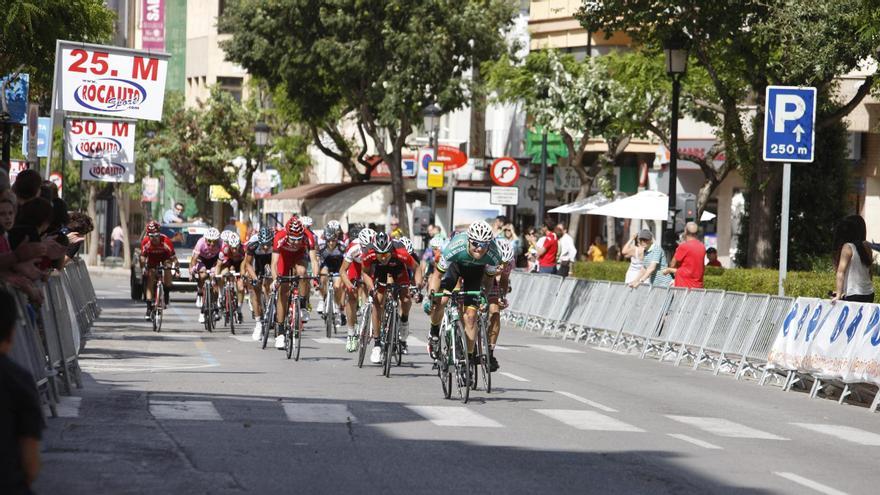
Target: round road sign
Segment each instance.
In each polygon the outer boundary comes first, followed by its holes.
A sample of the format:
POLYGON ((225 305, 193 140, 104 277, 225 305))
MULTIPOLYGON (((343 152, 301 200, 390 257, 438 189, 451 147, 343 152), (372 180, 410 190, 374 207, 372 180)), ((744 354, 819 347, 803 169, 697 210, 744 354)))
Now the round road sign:
POLYGON ((520 167, 515 159, 508 157, 502 157, 495 160, 490 167, 490 175, 493 182, 499 186, 507 187, 508 186, 512 186, 518 179, 520 175, 520 167))

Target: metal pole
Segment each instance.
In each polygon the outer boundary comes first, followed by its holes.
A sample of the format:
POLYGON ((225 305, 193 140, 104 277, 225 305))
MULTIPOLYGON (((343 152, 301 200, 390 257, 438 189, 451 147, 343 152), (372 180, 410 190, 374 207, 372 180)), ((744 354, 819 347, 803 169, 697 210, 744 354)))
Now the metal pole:
POLYGON ((541 162, 541 167, 539 177, 539 196, 538 215, 536 215, 535 226, 538 227, 543 224, 544 221, 545 207, 546 177, 547 167, 547 149, 548 135, 546 129, 544 129, 542 137, 541 162))
MULTIPOLYGON (((433 161, 439 161, 439 118, 437 123, 436 121, 431 137, 433 145, 433 161)), ((435 211, 436 207, 436 188, 429 188, 429 197, 430 219, 430 223, 436 225, 435 211)))
POLYGON ((789 233, 790 199, 791 177, 791 163, 785 162, 783 169, 783 183, 782 200, 781 223, 780 247, 779 268, 778 295, 785 296, 785 290, 784 285, 787 274, 788 241, 789 233))
POLYGON ((679 107, 680 85, 680 75, 673 75, 671 114, 670 147, 669 179, 668 194, 668 218, 667 225, 664 226, 664 233, 663 245, 664 243, 669 251, 675 248, 675 218, 677 207, 677 160, 679 107))

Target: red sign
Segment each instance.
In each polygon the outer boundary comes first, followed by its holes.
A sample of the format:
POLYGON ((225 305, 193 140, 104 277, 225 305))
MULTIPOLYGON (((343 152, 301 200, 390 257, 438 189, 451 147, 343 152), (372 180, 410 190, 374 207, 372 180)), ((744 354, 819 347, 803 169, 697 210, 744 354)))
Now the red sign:
POLYGON ((456 147, 445 145, 440 145, 438 148, 438 156, 436 160, 444 163, 444 170, 447 172, 455 170, 462 167, 467 164, 468 158, 466 154, 456 147))
POLYGON ((520 175, 520 167, 518 163, 515 159, 508 157, 502 157, 495 160, 490 167, 490 176, 493 182, 499 186, 505 187, 512 186, 518 179, 520 175))
POLYGON ((165 9, 164 0, 143 0, 142 7, 142 44, 144 49, 161 50, 165 50, 165 9))

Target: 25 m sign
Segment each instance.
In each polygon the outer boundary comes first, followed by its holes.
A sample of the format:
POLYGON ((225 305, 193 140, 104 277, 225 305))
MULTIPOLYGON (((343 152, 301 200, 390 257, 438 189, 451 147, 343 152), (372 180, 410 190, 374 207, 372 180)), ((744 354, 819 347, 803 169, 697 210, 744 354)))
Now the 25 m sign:
POLYGON ((112 47, 61 42, 61 62, 58 68, 61 79, 61 111, 76 112, 150 120, 161 120, 167 71, 168 56, 164 54, 118 49, 112 47))

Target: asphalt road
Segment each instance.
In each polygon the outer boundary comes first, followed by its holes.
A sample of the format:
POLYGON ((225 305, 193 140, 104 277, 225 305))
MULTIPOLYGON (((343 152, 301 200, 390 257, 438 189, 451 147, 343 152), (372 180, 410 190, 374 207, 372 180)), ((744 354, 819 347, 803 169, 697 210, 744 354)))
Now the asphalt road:
POLYGON ((491 394, 476 390, 469 405, 444 398, 425 349, 426 317, 414 311, 409 355, 389 380, 374 365, 358 369, 339 338, 327 342, 315 313, 307 328, 301 362, 288 361, 280 350, 262 350, 250 338, 252 324, 237 337, 221 329, 209 335, 197 323, 193 296, 176 296, 158 335, 142 319, 143 307, 127 299, 127 279, 105 276, 94 281, 104 311, 81 358, 85 387, 65 401, 61 418, 49 419, 43 447, 44 467, 35 489, 41 494, 205 493, 433 493, 470 490, 475 493, 822 493, 877 494, 876 458, 880 455, 880 417, 865 409, 744 382, 561 341, 510 328, 503 331, 497 356, 502 365, 491 394))

